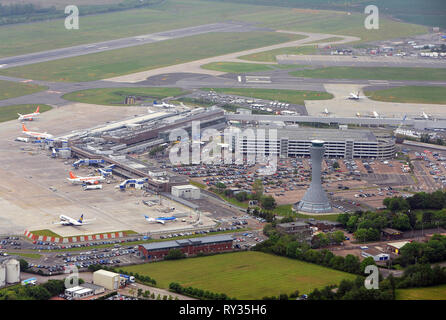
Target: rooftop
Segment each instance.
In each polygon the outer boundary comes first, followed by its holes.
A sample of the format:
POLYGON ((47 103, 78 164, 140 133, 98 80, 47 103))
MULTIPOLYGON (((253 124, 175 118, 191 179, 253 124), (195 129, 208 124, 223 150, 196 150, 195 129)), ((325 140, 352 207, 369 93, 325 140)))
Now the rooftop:
POLYGON ((232 236, 228 235, 217 235, 215 236, 199 237, 195 238, 176 240, 159 242, 155 242, 147 244, 140 245, 149 251, 153 250, 168 249, 179 248, 183 246, 192 245, 223 242, 229 241, 233 240, 232 236))

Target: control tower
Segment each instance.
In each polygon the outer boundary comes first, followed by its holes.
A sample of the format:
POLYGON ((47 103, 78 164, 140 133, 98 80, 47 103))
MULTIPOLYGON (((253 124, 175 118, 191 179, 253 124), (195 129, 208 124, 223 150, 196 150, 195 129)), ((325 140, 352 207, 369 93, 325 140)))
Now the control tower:
POLYGON ((295 210, 310 213, 327 213, 332 212, 332 207, 325 192, 322 187, 321 178, 321 170, 322 160, 324 153, 325 149, 324 145, 324 141, 318 140, 313 140, 310 148, 310 152, 312 161, 312 178, 310 186, 301 201, 295 204, 295 210))

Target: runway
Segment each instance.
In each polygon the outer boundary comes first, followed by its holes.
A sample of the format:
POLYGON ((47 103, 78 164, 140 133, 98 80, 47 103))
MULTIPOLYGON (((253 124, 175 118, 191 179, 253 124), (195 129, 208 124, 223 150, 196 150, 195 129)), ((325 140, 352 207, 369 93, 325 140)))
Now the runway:
POLYGON ((20 66, 72 57, 130 47, 168 40, 181 38, 213 32, 246 32, 260 30, 267 30, 253 27, 248 24, 228 22, 218 23, 203 25, 149 34, 141 35, 101 42, 93 43, 40 52, 4 58, 0 59, 0 70, 20 66))

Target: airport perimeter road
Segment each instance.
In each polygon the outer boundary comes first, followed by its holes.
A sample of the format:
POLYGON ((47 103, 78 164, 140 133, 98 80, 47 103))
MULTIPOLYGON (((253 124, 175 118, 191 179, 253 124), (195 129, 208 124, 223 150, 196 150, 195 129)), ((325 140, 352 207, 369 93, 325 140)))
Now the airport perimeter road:
POLYGON ((253 27, 247 24, 226 22, 209 24, 149 34, 135 36, 113 40, 70 47, 34 53, 4 58, 0 59, 0 69, 3 69, 31 64, 41 62, 89 54, 146 44, 158 42, 166 40, 181 38, 213 32, 242 32, 260 30, 266 30, 253 27))

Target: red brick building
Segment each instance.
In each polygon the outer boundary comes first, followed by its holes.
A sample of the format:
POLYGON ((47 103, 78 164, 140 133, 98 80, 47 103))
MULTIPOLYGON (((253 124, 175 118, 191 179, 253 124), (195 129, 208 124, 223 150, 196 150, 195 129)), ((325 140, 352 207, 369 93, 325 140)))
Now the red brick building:
POLYGON ((211 236, 177 240, 151 243, 139 245, 138 248, 140 254, 150 261, 162 260, 172 249, 178 249, 187 256, 192 256, 201 253, 212 253, 232 251, 233 238, 229 235, 219 235, 215 236, 211 236))

